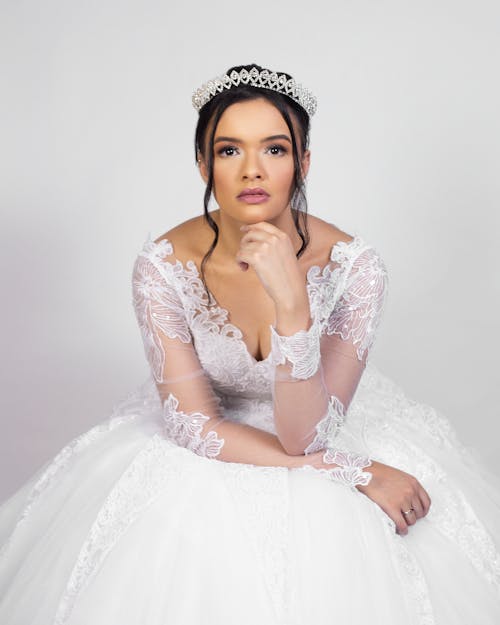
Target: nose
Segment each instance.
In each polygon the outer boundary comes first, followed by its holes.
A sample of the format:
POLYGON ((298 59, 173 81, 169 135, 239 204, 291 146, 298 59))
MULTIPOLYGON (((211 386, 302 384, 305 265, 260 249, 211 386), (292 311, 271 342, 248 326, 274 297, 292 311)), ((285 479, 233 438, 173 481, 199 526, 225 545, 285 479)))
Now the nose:
POLYGON ((242 165, 242 176, 243 180, 249 180, 260 179, 264 176, 264 172, 260 160, 259 156, 255 153, 249 152, 243 160, 242 165))

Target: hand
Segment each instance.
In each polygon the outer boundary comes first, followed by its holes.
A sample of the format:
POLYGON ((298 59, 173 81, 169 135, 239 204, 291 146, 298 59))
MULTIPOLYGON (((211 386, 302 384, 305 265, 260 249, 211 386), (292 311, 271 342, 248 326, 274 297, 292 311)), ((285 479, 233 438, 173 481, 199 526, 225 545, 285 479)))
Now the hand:
POLYGON ((372 460, 372 464, 363 470, 372 473, 372 477, 368 485, 357 485, 356 488, 375 502, 396 524, 396 533, 403 535, 408 534, 408 526, 414 525, 416 521, 428 513, 431 503, 430 497, 418 480, 410 474, 391 466, 372 460), (415 511, 405 515, 402 511, 408 511, 411 507, 415 511))
POLYGON ((243 271, 250 266, 254 269, 265 290, 277 306, 291 310, 308 304, 307 291, 291 241, 288 235, 275 226, 267 222, 259 222, 251 225, 241 226, 243 233, 236 259, 243 271))

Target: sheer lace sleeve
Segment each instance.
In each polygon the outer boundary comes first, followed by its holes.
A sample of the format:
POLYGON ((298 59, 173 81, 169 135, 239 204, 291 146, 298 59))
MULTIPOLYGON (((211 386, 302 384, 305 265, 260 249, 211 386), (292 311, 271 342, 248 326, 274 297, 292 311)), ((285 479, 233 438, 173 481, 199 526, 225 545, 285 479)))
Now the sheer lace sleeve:
POLYGON ((147 359, 162 402, 165 433, 168 438, 200 455, 213 458, 219 455, 224 441, 213 428, 221 421, 217 398, 204 374, 194 350, 184 310, 173 283, 169 283, 155 261, 140 255, 135 264, 133 274, 133 301, 147 359))
POLYGON ((190 310, 175 274, 183 271, 182 264, 174 259, 166 261, 167 256, 173 255, 172 245, 166 240, 145 247, 137 259, 133 271, 133 302, 147 357, 161 402, 165 437, 205 458, 248 464, 294 468, 316 468, 327 474, 330 478, 352 486, 368 483, 372 473, 361 471, 372 462, 351 450, 337 450, 328 445, 331 432, 345 412, 359 380, 376 326, 380 309, 385 275, 381 267, 367 257, 361 259, 351 268, 342 297, 326 320, 326 332, 322 334, 318 316, 308 330, 289 337, 273 336, 272 360, 277 361, 273 370, 273 402, 277 434, 224 418, 221 403, 199 359, 190 329, 195 324, 204 322, 204 312, 190 310))
POLYGON ((276 435, 243 423, 237 423, 224 418, 219 399, 213 389, 210 381, 200 363, 192 338, 188 321, 193 312, 185 308, 174 276, 177 270, 181 271, 182 267, 174 262, 163 262, 164 258, 172 254, 172 245, 165 240, 157 244, 153 243, 138 256, 133 269, 133 304, 140 329, 146 354, 162 405, 162 414, 165 437, 200 456, 212 459, 258 465, 290 467, 295 466, 276 435))
MULTIPOLYGON (((290 453, 302 453, 309 454, 330 447, 336 433, 343 423, 367 361, 381 316, 387 290, 387 271, 378 253, 371 247, 367 247, 356 256, 344 276, 340 275, 339 280, 346 280, 331 312, 322 317, 321 309, 327 307, 327 302, 314 311, 313 320, 308 330, 301 330, 290 336, 279 336, 272 327, 272 356, 275 369, 273 389, 274 415, 276 430, 283 445, 290 453)), ((334 287, 331 296, 335 298, 334 287)))

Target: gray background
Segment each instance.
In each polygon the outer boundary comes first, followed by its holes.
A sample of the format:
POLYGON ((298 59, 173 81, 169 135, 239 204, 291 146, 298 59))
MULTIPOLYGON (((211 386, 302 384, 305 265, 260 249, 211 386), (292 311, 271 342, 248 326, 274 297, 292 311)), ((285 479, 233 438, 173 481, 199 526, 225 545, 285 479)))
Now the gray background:
POLYGON ((69 440, 110 415, 113 404, 139 384, 149 373, 131 303, 130 269, 149 232, 156 237, 175 224, 201 212, 203 185, 194 164, 192 144, 196 119, 190 100, 193 89, 233 65, 253 62, 290 73, 318 96, 319 108, 312 122, 312 167, 308 180, 309 210, 352 234, 360 233, 379 250, 390 272, 390 295, 371 361, 403 387, 410 397, 435 406, 450 418, 464 443, 475 448, 495 474, 498 433, 499 179, 500 92, 498 84, 500 12, 498 2, 418 1, 251 2, 177 3, 143 1, 4 1, 1 6, 1 238, 2 311, 0 499, 5 498, 69 440))

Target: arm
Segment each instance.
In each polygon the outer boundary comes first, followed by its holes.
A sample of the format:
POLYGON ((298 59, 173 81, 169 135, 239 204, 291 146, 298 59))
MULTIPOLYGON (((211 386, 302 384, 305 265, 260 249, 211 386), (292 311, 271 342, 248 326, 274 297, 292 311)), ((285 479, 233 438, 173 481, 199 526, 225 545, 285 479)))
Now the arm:
POLYGON ((284 450, 277 436, 245 424, 234 423, 224 418, 216 395, 201 365, 194 347, 183 306, 174 286, 162 270, 159 260, 140 255, 135 264, 133 272, 133 302, 144 345, 145 351, 163 408, 164 431, 167 438, 199 455, 224 461, 246 463, 265 466, 299 467, 302 463, 284 450))
POLYGON ((332 466, 323 463, 319 454, 305 458, 302 454, 294 456, 284 449, 278 437, 248 425, 231 422, 223 417, 219 402, 201 365, 192 342, 184 308, 172 281, 161 268, 161 260, 140 255, 135 263, 133 275, 133 302, 146 353, 162 404, 165 436, 169 439, 201 456, 218 460, 266 466, 279 466, 293 468, 314 464, 317 468, 332 466))
POLYGON ((363 372, 381 315, 387 291, 387 272, 381 259, 373 248, 367 248, 356 257, 348 273, 344 289, 330 314, 325 316, 325 328, 322 336, 317 313, 313 322, 304 324, 304 315, 302 319, 302 329, 295 331, 293 324, 271 327, 272 339, 272 360, 275 365, 273 391, 275 427, 283 447, 290 453, 297 454, 301 453, 310 454, 325 448, 331 444, 337 430, 342 424, 363 372))
MULTIPOLYGON (((368 496, 390 515, 402 533, 407 533, 407 521, 400 512, 414 506, 418 518, 427 513, 430 503, 428 495, 413 477, 392 467, 373 461, 366 457, 352 452, 327 447, 326 451, 311 452, 306 455, 291 455, 285 451, 278 437, 249 426, 230 422, 222 417, 219 402, 202 368, 191 340, 186 314, 172 280, 160 269, 161 263, 157 254, 140 254, 134 267, 133 282, 133 301, 144 343, 145 351, 162 403, 166 437, 197 454, 212 459, 266 466, 274 466, 316 471, 368 496), (371 471, 362 471, 369 466, 371 471)), ((344 297, 331 319, 331 333, 342 333, 344 316, 349 318, 349 298, 344 297)), ((360 342, 355 336, 364 323, 360 322, 349 329, 355 345, 360 342)), ((325 370, 333 370, 325 360, 325 370)), ((286 322, 280 321, 279 329, 285 327, 286 322)), ((358 348, 363 350, 364 340, 358 348)), ((362 300, 362 291, 357 295, 362 300)))

